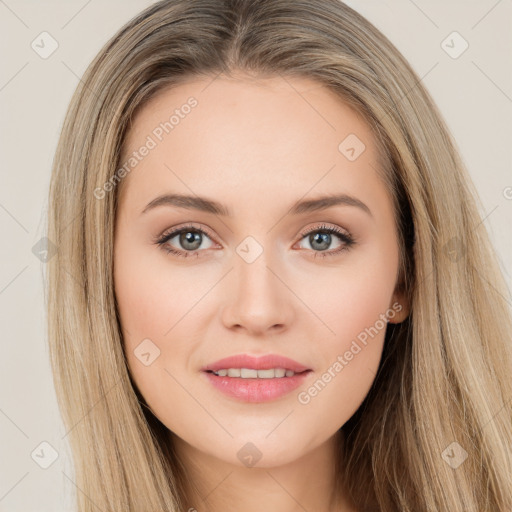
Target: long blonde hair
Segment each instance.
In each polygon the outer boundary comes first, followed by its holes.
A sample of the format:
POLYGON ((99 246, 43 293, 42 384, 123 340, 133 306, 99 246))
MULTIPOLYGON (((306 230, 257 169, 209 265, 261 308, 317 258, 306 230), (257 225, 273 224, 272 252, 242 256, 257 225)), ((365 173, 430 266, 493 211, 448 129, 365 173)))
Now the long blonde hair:
POLYGON ((405 323, 389 325, 380 368, 370 392, 356 413, 343 427, 345 442, 340 447, 336 474, 361 511, 512 511, 512 416, 511 412, 512 324, 505 283, 480 216, 478 198, 443 119, 415 72, 388 39, 361 15, 338 0, 164 0, 153 5, 129 22, 107 43, 88 68, 71 101, 57 149, 51 182, 48 237, 58 245, 58 254, 48 262, 48 308, 49 346, 56 390, 75 465, 78 511, 176 511, 185 506, 185 471, 175 454, 166 427, 148 411, 127 370, 113 284, 113 243, 118 187, 99 198, 97 192, 117 171, 124 137, 137 110, 159 91, 195 76, 209 76, 241 70, 271 75, 310 77, 330 88, 365 117, 382 151, 382 169, 394 200, 401 252, 400 285, 410 299, 411 313, 405 323))

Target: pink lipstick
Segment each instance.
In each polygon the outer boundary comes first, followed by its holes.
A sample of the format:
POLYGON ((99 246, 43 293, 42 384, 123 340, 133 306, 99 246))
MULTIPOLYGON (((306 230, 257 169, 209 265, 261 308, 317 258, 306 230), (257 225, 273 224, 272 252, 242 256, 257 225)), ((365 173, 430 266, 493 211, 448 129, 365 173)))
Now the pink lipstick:
POLYGON ((209 381, 214 387, 228 396, 246 402, 265 402, 277 399, 289 393, 301 385, 312 370, 292 359, 275 354, 256 357, 245 354, 240 354, 219 360, 206 366, 202 370, 209 381))

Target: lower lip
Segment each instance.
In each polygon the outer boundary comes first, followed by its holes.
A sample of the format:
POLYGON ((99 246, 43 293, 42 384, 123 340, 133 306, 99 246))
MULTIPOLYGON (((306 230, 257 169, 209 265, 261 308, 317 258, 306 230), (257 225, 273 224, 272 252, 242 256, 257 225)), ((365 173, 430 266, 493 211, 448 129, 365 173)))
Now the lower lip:
POLYGON ((279 398, 289 393, 301 385, 310 371, 308 370, 290 377, 270 378, 271 379, 250 378, 246 379, 242 378, 222 376, 218 376, 209 372, 204 372, 211 384, 226 395, 245 402, 268 402, 279 398))

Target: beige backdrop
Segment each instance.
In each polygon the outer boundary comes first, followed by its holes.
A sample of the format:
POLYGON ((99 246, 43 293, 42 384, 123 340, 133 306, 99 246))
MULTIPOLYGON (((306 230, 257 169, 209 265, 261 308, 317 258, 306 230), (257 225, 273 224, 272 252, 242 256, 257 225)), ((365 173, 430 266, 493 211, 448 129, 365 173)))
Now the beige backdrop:
MULTIPOLYGON (((71 511, 71 493, 76 492, 68 446, 56 404, 46 345, 44 303, 42 275, 44 265, 37 256, 38 242, 44 235, 51 162, 67 104, 85 68, 100 48, 121 25, 152 2, 148 0, 55 0, 40 2, 17 0, 0 0, 0 28, 2 63, 0 70, 1 146, 0 226, 2 234, 0 276, 1 353, 0 360, 0 511, 18 512, 71 511)), ((510 288, 512 261, 512 178, 511 163, 512 127, 512 2, 508 0, 349 0, 348 4, 365 16, 387 35, 409 60, 437 102, 453 134, 482 198, 484 225, 491 230, 510 288)))

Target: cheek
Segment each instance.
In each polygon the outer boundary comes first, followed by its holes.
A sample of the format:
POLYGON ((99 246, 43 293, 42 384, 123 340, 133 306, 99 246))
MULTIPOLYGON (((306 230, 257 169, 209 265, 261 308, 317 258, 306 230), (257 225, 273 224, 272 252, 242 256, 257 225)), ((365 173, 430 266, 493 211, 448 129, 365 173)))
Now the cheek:
MULTIPOLYGON (((143 396, 146 403, 156 417, 165 422, 160 413, 166 409, 165 401, 177 392, 173 388, 174 381, 165 370, 168 366, 165 360, 168 353, 166 339, 164 335, 176 322, 174 314, 179 307, 176 292, 172 290, 172 283, 162 284, 163 279, 158 267, 150 264, 133 248, 129 251, 121 251, 122 243, 119 243, 118 252, 123 255, 117 258, 114 275, 116 296, 123 336, 123 344, 129 370, 135 385, 143 396)), ((173 347, 174 357, 178 359, 182 356, 176 352, 177 347, 173 347)))
POLYGON ((391 301, 395 285, 398 250, 393 246, 382 243, 373 250, 359 253, 362 257, 349 260, 335 272, 331 272, 329 281, 325 277, 325 272, 316 274, 315 284, 308 296, 308 303, 325 325, 319 327, 323 335, 317 337, 317 345, 322 357, 322 363, 312 381, 297 394, 298 402, 306 408, 311 417, 319 417, 330 411, 326 422, 332 425, 341 425, 349 419, 358 408, 368 392, 375 378, 380 362, 387 325, 385 315, 393 312, 391 301))
MULTIPOLYGON (((123 328, 131 341, 135 342, 140 338, 148 338, 163 339, 199 300, 206 290, 209 280, 206 275, 206 282, 198 272, 182 271, 178 268, 172 269, 166 261, 164 253, 159 254, 159 249, 155 249, 152 253, 131 248, 118 258, 116 262, 115 275, 116 298, 123 328)), ((123 247, 120 242, 119 248, 123 247)))
POLYGON ((207 322, 201 302, 202 298, 219 278, 211 275, 212 271, 182 271, 178 268, 171 268, 164 255, 155 252, 140 251, 134 246, 123 250, 124 243, 121 239, 116 247, 117 255, 114 277, 116 297, 123 335, 124 347, 129 369, 135 383, 156 416, 161 418, 159 412, 165 410, 171 397, 174 403, 186 402, 186 396, 178 383, 183 381, 183 377, 190 368, 191 355, 197 348, 202 337, 197 334, 203 322, 207 322))
POLYGON ((376 325, 379 331, 386 331, 381 319, 389 310, 395 286, 398 258, 398 249, 390 244, 382 243, 350 255, 337 269, 333 268, 326 273, 325 269, 317 270, 310 280, 316 286, 310 286, 307 296, 308 303, 325 325, 322 338, 327 342, 327 352, 332 353, 334 349, 339 350, 348 349, 352 340, 358 337, 364 338, 364 333, 376 325))

